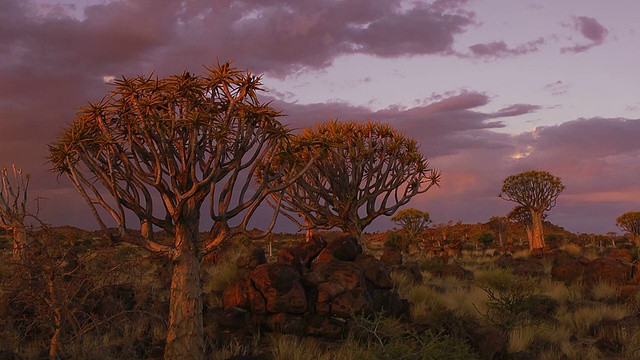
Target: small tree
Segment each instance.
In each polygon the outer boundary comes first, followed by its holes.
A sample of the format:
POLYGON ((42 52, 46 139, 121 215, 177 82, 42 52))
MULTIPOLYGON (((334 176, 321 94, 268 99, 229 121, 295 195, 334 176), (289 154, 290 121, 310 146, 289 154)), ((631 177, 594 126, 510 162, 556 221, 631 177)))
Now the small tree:
MULTIPOLYGON (((259 102, 260 78, 233 68, 230 62, 208 69, 205 77, 186 73, 161 79, 141 76, 115 81, 115 88, 106 99, 81 110, 76 118, 50 147, 49 161, 53 164, 53 170, 68 177, 86 201, 101 227, 112 239, 125 241, 161 255, 173 266, 170 297, 169 327, 165 351, 165 359, 203 359, 205 354, 200 273, 201 258, 223 242, 245 231, 249 220, 265 197, 272 193, 280 192, 299 176, 296 171, 278 172, 268 165, 276 155, 288 151, 289 132, 276 118, 279 112, 259 102), (211 226, 206 236, 200 236, 201 209, 207 201, 211 226), (154 235, 154 227, 164 230, 175 239, 170 243, 158 241, 154 235), (118 234, 111 233, 103 219, 104 214, 110 216, 117 226, 118 234), (133 234, 127 222, 131 220, 131 215, 138 220, 141 236, 133 234), (272 170, 257 173, 260 166, 272 170), (260 176, 259 185, 254 184, 255 176, 260 176)), ((271 220, 270 229, 275 221, 276 212, 271 220)))
POLYGON ((22 169, 17 169, 13 164, 11 177, 6 167, 3 168, 0 177, 2 185, 0 189, 0 227, 12 233, 13 241, 13 258, 16 262, 24 258, 24 251, 26 244, 27 238, 25 225, 27 196, 30 174, 23 174, 22 169))
POLYGON ((420 234, 426 230, 432 221, 428 212, 421 211, 414 208, 409 208, 400 210, 390 219, 398 225, 401 226, 407 236, 410 243, 414 243, 420 234))
POLYGON ((294 139, 299 149, 294 153, 301 162, 284 161, 285 166, 297 173, 299 168, 316 156, 318 146, 322 147, 322 153, 303 176, 285 191, 282 203, 283 213, 303 230, 318 228, 330 229, 337 227, 359 239, 362 245, 362 236, 364 228, 381 215, 391 216, 414 196, 425 192, 440 182, 440 172, 430 168, 427 160, 421 153, 415 140, 406 137, 387 125, 376 122, 363 123, 332 121, 304 131, 294 139))
POLYGON ((499 196, 504 199, 515 202, 527 209, 531 214, 532 225, 531 230, 530 249, 539 249, 545 246, 543 231, 543 213, 554 207, 558 196, 563 191, 565 187, 561 182, 560 178, 556 177, 545 171, 527 171, 522 173, 510 176, 505 179, 499 196))
POLYGON ((509 221, 507 217, 498 216, 494 216, 489 219, 488 225, 492 231, 496 234, 499 242, 499 246, 504 246, 504 242, 503 235, 504 231, 507 229, 509 221))
POLYGON ((640 212, 628 212, 619 216, 616 220, 616 226, 620 229, 630 234, 633 241, 637 244, 640 237, 640 212))

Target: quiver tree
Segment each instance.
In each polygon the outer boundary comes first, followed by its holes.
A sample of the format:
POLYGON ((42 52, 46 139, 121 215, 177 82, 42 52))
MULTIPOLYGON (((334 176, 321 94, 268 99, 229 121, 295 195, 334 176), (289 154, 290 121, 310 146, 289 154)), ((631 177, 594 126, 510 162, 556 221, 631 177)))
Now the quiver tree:
POLYGON ((410 242, 415 242, 420 234, 427 229, 432 221, 428 212, 421 211, 414 208, 409 208, 400 210, 390 219, 396 224, 402 227, 403 230, 408 237, 410 242))
POLYGON ((527 171, 522 173, 510 176, 505 179, 499 196, 504 199, 518 203, 531 213, 531 238, 529 242, 531 250, 543 248, 545 245, 543 233, 543 213, 554 207, 558 196, 563 191, 565 187, 561 182, 560 178, 556 177, 545 171, 527 171))
MULTIPOLYGON (((289 133, 277 119, 279 112, 259 102, 260 78, 233 68, 229 62, 213 68, 206 68, 206 75, 195 76, 187 72, 162 79, 140 76, 115 81, 115 88, 104 100, 81 109, 75 119, 50 146, 49 160, 53 165, 53 171, 67 175, 89 206, 100 226, 114 240, 125 241, 161 255, 173 265, 170 298, 169 327, 165 351, 166 359, 203 359, 204 353, 200 268, 200 260, 220 244, 245 230, 252 215, 265 197, 283 190, 298 174, 294 171, 256 172, 257 168, 271 162, 274 157, 287 151, 289 133), (206 236, 200 236, 201 210, 207 201, 211 226, 206 236), (170 243, 158 241, 154 236, 155 227, 164 230, 175 239, 170 243), (117 233, 110 233, 103 216, 110 218, 117 225, 117 233), (142 236, 134 236, 128 223, 133 217, 142 236)), ((278 211, 272 216, 270 230, 278 211)))
POLYGON ((508 226, 509 221, 507 217, 494 216, 489 219, 487 224, 491 230, 495 233, 499 241, 499 246, 504 246, 504 240, 503 235, 508 226))
MULTIPOLYGON (((285 161, 289 170, 296 173, 321 151, 321 153, 304 174, 285 191, 281 206, 284 214, 302 230, 318 228, 329 229, 336 227, 355 236, 363 246, 362 237, 364 228, 381 215, 391 216, 414 196, 425 192, 440 182, 440 173, 430 167, 428 161, 421 153, 416 141, 401 134, 388 125, 377 122, 356 123, 333 120, 304 130, 293 138, 298 149, 295 154, 299 162, 285 161)), ((273 196, 269 203, 276 206, 278 198, 273 196)))
POLYGON ((623 231, 629 233, 633 241, 637 244, 640 239, 640 212, 628 212, 619 216, 616 220, 616 226, 623 231))
POLYGON ((13 238, 13 259, 17 261, 24 259, 24 251, 27 237, 25 225, 27 196, 30 174, 23 174, 22 169, 18 169, 12 164, 12 171, 10 175, 8 169, 4 167, 0 176, 1 185, 0 192, 0 226, 11 233, 13 238))

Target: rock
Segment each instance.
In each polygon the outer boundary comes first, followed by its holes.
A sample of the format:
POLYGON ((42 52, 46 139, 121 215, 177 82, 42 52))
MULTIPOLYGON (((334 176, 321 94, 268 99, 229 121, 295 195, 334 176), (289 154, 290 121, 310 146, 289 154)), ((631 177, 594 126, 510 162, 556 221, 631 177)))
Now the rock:
POLYGON ((502 356, 506 351, 507 343, 507 339, 500 330, 492 326, 482 326, 475 329, 472 335, 472 345, 483 359, 489 360, 502 358, 502 356))
POLYGON ((278 251, 278 262, 290 264, 296 266, 310 267, 312 262, 321 252, 327 245, 326 241, 320 235, 314 235, 310 241, 288 249, 282 249, 278 251))
POLYGON ((307 317, 307 334, 310 335, 333 339, 340 339, 344 337, 346 327, 346 323, 341 320, 322 315, 311 315, 307 317))
POLYGON ((362 267, 365 277, 372 285, 376 289, 391 289, 393 285, 389 272, 382 262, 373 256, 371 255, 359 254, 354 262, 362 267))
POLYGON ((283 334, 292 335, 296 335, 301 336, 305 334, 306 330, 306 324, 304 320, 301 316, 284 313, 278 313, 269 315, 264 323, 266 327, 270 330, 279 332, 283 334))
POLYGON ((408 278, 413 280, 414 284, 419 284, 423 283, 424 279, 422 275, 420 264, 416 262, 411 262, 406 264, 395 267, 394 271, 398 273, 406 275, 408 278))
POLYGON ((604 258, 605 257, 612 257, 620 259, 630 263, 633 261, 633 257, 631 251, 627 249, 613 248, 607 248, 603 253, 604 258))
POLYGON ((362 253, 362 248, 355 237, 351 235, 345 235, 339 237, 328 243, 326 247, 320 252, 314 262, 320 263, 338 260, 343 261, 353 261, 356 259, 357 255, 362 253))
POLYGON ((330 313, 333 317, 348 319, 352 317, 352 315, 370 315, 373 311, 373 301, 367 291, 361 288, 356 288, 344 292, 338 296, 331 302, 330 313))
POLYGON ((631 278, 632 270, 632 265, 626 261, 613 257, 600 257, 590 262, 585 269, 583 278, 586 286, 592 286, 599 282, 605 282, 614 285, 621 285, 626 283, 631 278))
POLYGON ((565 252, 557 253, 552 262, 551 277, 553 280, 566 282, 565 284, 569 285, 582 278, 585 268, 589 261, 588 259, 577 258, 572 256, 565 252))
POLYGON ((253 270, 259 265, 267 263, 266 255, 265 254, 264 249, 260 248, 253 248, 250 254, 238 257, 236 264, 239 269, 248 269, 253 270))
POLYGON ((401 299, 397 292, 394 290, 390 291, 385 289, 374 289, 372 297, 374 311, 377 313, 382 313, 383 316, 398 318, 405 321, 411 321, 411 310, 409 301, 405 299, 401 299))
POLYGON ((251 315, 249 311, 243 308, 235 307, 230 307, 225 309, 221 308, 214 308, 207 312, 207 322, 214 323, 229 329, 239 329, 250 326, 251 322, 251 315))
POLYGON ((318 263, 314 264, 311 273, 317 273, 312 275, 307 276, 307 278, 314 276, 316 276, 324 282, 332 282, 340 285, 346 290, 350 290, 359 287, 363 287, 365 278, 363 269, 356 263, 345 261, 335 261, 318 263))
POLYGON ((381 262, 388 265, 397 266, 402 265, 402 255, 400 249, 393 247, 385 247, 383 251, 383 253, 380 259, 381 262))
POLYGON ((292 265, 277 263, 269 263, 260 265, 251 273, 250 277, 255 287, 265 299, 266 303, 266 310, 273 313, 286 312, 297 314, 304 313, 307 309, 307 300, 305 292, 300 282, 300 275, 292 265))
POLYGON ((497 259, 495 263, 498 267, 511 269, 512 272, 517 275, 529 277, 537 277, 545 275, 544 267, 540 261, 536 258, 518 258, 514 259, 512 256, 507 254, 508 255, 504 255, 497 259))
POLYGON ((434 276, 442 278, 449 277, 453 277, 462 280, 473 280, 474 276, 472 272, 465 269, 461 266, 457 264, 445 264, 443 267, 434 269, 429 272, 434 276))
POLYGON ((247 310, 251 309, 251 303, 249 297, 249 287, 253 287, 248 280, 240 280, 228 286, 223 292, 222 298, 223 302, 223 306, 225 309, 235 307, 242 308, 247 310))

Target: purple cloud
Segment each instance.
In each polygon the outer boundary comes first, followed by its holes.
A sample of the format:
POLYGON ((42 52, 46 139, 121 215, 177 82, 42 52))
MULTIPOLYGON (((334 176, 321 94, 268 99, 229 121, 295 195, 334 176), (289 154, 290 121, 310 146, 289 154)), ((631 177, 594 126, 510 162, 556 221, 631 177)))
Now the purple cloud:
POLYGON ((498 41, 482 44, 476 44, 469 47, 472 57, 483 58, 504 58, 523 55, 540 50, 539 46, 545 43, 544 37, 531 41, 513 48, 509 48, 507 44, 503 41, 498 41))
POLYGON ((602 44, 608 34, 608 30, 594 18, 581 16, 579 17, 574 17, 571 26, 574 30, 576 30, 585 38, 590 42, 586 44, 577 44, 573 46, 561 48, 562 53, 568 52, 577 53, 586 51, 595 46, 602 44))

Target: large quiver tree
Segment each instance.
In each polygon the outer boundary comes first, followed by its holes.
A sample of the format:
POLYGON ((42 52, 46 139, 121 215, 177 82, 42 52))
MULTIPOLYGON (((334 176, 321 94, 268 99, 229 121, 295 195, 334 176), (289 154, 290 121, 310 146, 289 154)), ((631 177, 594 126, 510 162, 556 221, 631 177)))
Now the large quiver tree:
POLYGON ((287 151, 288 131, 276 118, 280 113, 259 101, 260 79, 249 72, 242 72, 225 63, 208 69, 205 76, 195 76, 187 72, 162 79, 140 76, 116 81, 114 90, 102 101, 80 110, 76 118, 50 147, 49 159, 54 171, 67 175, 88 204, 102 229, 114 239, 125 241, 162 255, 173 264, 170 301, 169 329, 165 354, 166 359, 202 359, 204 355, 200 269, 200 259, 218 245, 246 229, 249 219, 264 198, 272 193, 281 191, 295 179, 295 172, 278 173, 274 171, 257 173, 256 169, 269 163, 276 154, 287 151), (207 200, 212 225, 207 236, 200 236, 201 209, 207 200), (175 238, 170 242, 158 241, 154 235, 154 228, 162 229, 175 238), (138 220, 141 236, 134 236, 127 223, 132 216, 138 220), (118 231, 112 235, 102 217, 106 215, 116 224, 118 231), (255 176, 261 176, 256 186, 255 176))
POLYGON ((364 228, 381 215, 391 216, 414 196, 425 192, 440 182, 440 173, 430 167, 426 158, 421 154, 417 142, 394 130, 391 126, 377 122, 341 122, 334 120, 303 131, 294 137, 297 148, 295 154, 299 162, 288 167, 296 173, 322 150, 322 155, 312 162, 310 168, 292 185, 286 189, 281 208, 287 217, 306 230, 317 228, 330 229, 336 227, 357 237, 363 246, 362 237, 364 228))
POLYGON ((560 178, 552 175, 544 171, 528 171, 510 176, 504 180, 501 192, 499 196, 504 199, 518 203, 531 213, 531 229, 530 250, 540 249, 545 246, 543 231, 543 214, 555 206, 557 198, 565 187, 562 183, 560 178))

